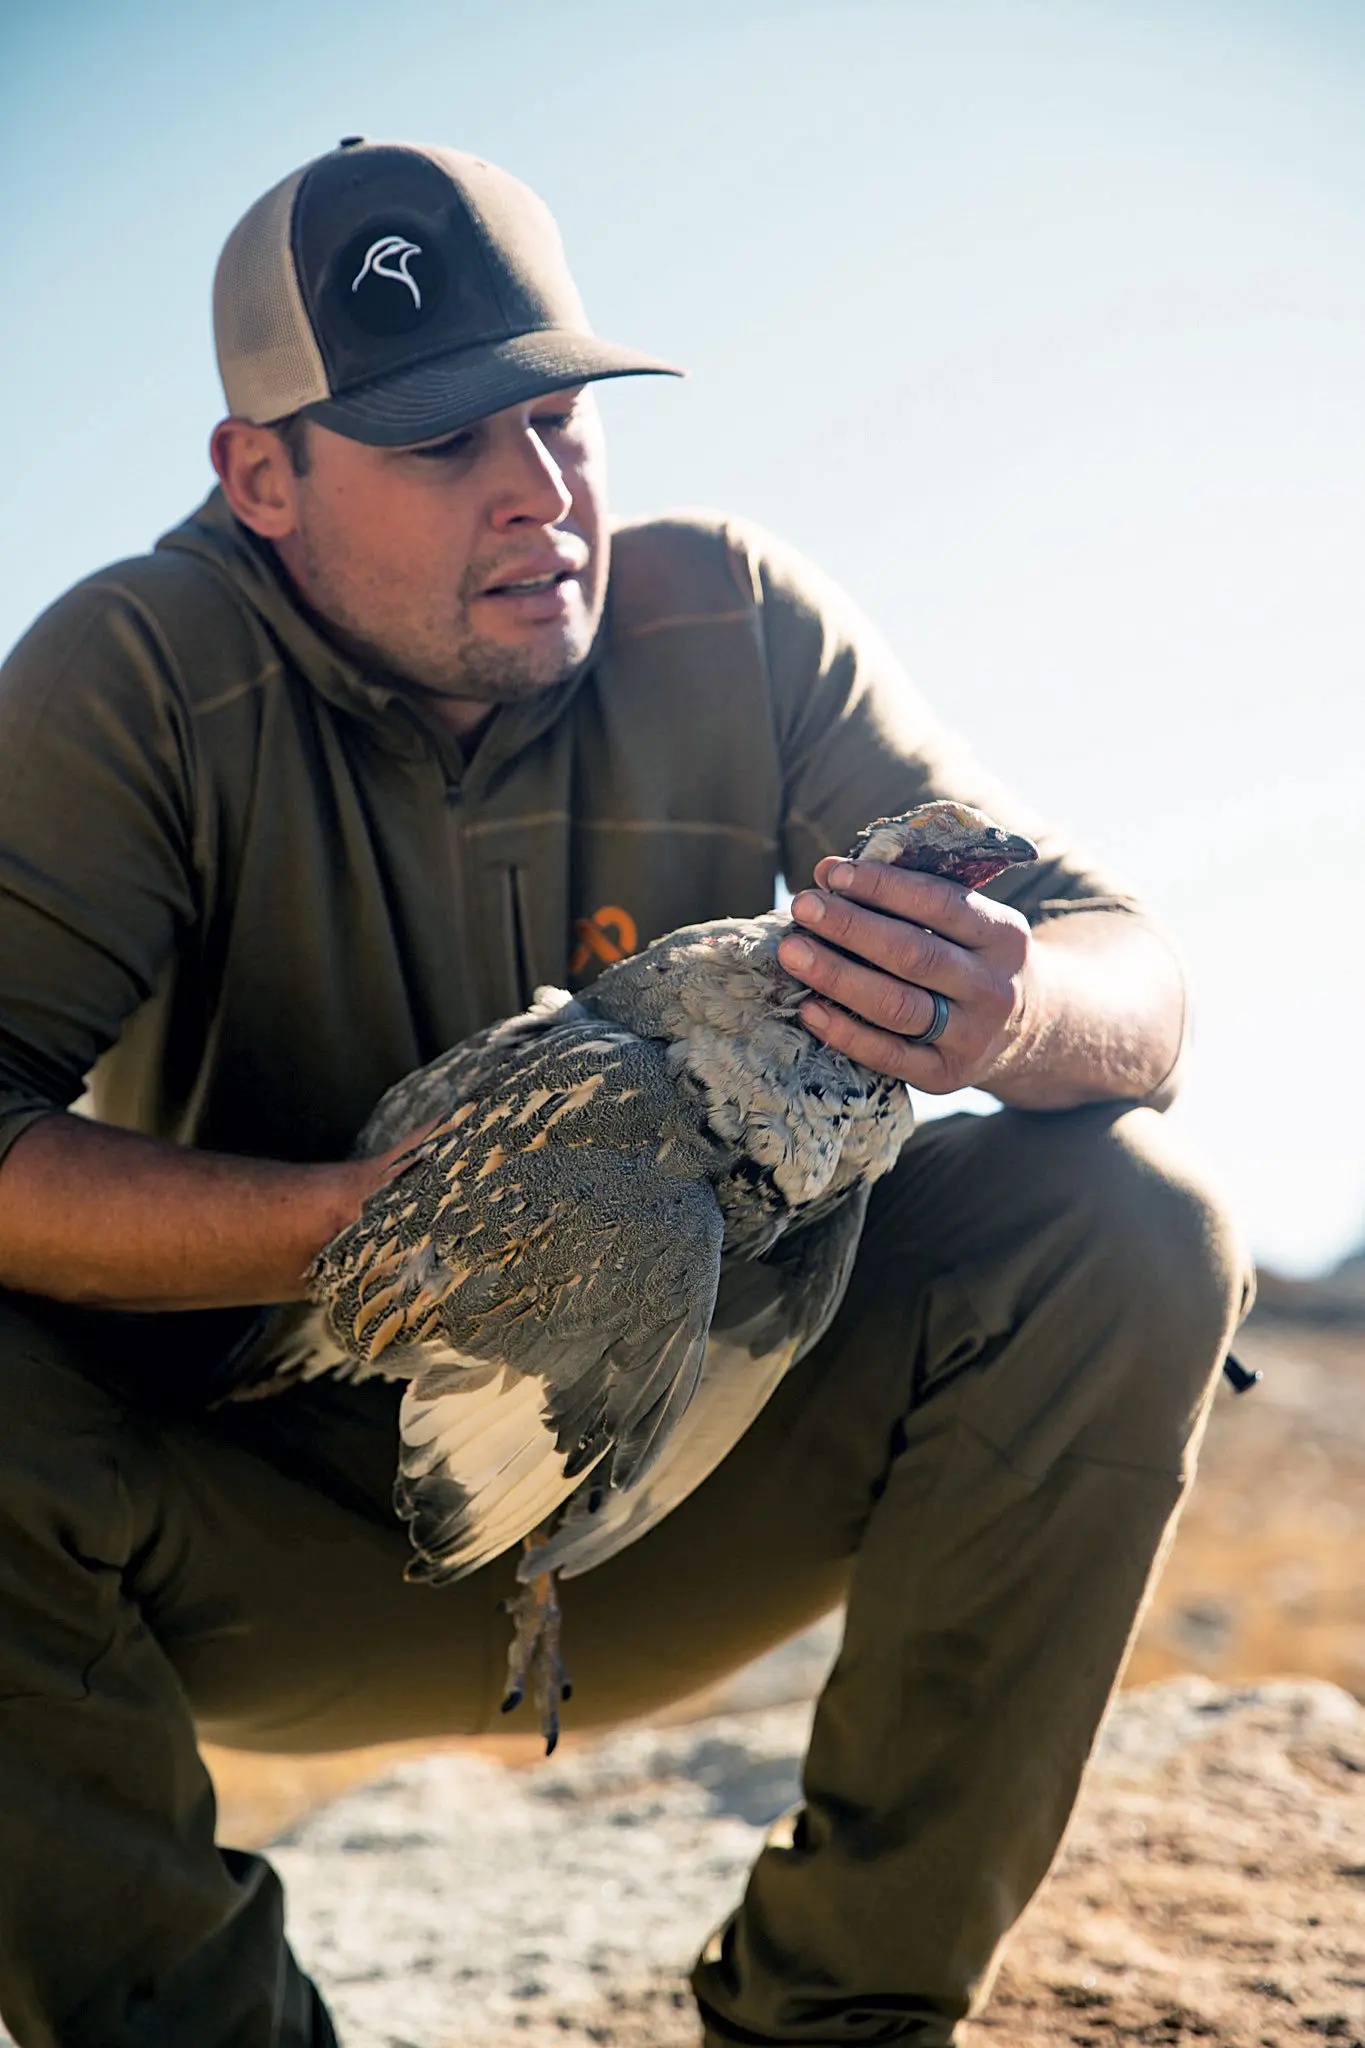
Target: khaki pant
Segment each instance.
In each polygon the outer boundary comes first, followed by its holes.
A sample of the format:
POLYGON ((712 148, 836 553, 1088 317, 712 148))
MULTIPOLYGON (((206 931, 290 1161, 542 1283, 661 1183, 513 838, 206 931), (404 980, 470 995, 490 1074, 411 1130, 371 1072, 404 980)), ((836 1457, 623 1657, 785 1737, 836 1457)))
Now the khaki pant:
MULTIPOLYGON (((566 1591, 573 1728, 646 1713, 722 1675, 848 1598, 846 1643, 818 1710, 799 1817, 761 1854, 744 1900, 693 1976, 708 2042, 951 2042, 955 2022, 985 1993, 999 1944, 1049 1866, 1190 1465, 1210 1386, 1244 1299, 1244 1262, 1234 1234, 1155 1113, 1100 1109, 1048 1116, 956 1117, 923 1129, 876 1195, 852 1290, 835 1325, 715 1476, 658 1530, 566 1591)), ((191 1420, 166 1420, 117 1398, 48 1318, 10 1296, 0 1306, 0 2007, 21 2048, 319 2048, 335 2039, 320 2002, 284 1945, 279 1884, 264 1861, 214 1846, 214 1804, 195 1736, 271 1751, 500 1729, 509 1560, 445 1590, 403 1583, 406 1539, 387 1507, 394 1458, 391 1390, 323 1385, 191 1420)))

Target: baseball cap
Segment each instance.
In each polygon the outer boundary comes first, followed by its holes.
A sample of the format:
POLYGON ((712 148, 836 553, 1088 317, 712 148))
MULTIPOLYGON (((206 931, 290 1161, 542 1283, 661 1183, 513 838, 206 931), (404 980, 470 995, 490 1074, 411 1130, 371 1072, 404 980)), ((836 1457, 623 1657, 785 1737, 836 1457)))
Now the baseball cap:
POLYGON ((450 149, 350 138, 289 175, 254 203, 230 234, 218 263, 214 287, 214 341, 229 411, 260 425, 300 412, 342 435, 374 446, 398 446, 440 437, 507 406, 584 381, 640 374, 683 374, 672 365, 595 336, 570 276, 556 224, 544 203, 521 182, 477 157, 450 149))

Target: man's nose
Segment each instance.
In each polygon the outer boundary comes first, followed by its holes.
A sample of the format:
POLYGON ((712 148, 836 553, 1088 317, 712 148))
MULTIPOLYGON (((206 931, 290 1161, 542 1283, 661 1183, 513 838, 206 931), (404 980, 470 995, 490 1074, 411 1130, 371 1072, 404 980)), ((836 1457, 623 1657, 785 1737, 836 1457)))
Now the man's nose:
POLYGON ((548 446, 534 428, 527 427, 504 453, 505 468, 494 497, 493 520, 498 527, 524 522, 554 526, 568 513, 573 501, 563 474, 548 446))

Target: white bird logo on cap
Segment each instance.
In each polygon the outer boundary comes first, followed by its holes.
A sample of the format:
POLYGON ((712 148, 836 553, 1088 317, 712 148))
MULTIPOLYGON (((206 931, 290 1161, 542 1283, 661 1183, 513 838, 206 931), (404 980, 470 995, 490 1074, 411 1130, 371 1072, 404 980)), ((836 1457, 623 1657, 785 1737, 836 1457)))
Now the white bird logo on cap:
POLYGON ((422 307, 421 289, 406 267, 411 257, 423 253, 420 246, 397 234, 391 233, 376 240, 367 250, 361 267, 352 283, 351 290, 354 294, 366 276, 370 274, 401 283, 411 292, 417 309, 422 307), (393 259, 392 267, 386 267, 386 259, 393 259))

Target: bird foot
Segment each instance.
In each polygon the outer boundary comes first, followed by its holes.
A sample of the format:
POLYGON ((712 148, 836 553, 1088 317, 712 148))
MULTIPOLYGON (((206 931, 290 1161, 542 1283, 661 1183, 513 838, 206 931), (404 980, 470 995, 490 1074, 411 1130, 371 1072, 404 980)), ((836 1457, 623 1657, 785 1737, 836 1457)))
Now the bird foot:
MULTIPOLYGON (((571 1697, 572 1687, 565 1670, 561 1652, 561 1612, 553 1570, 538 1574, 502 1604, 513 1624, 513 1639, 508 1652, 507 1691, 502 1703, 502 1713, 511 1713, 529 1692, 546 1740, 546 1756, 553 1754, 559 1738, 559 1704, 571 1697)), ((537 1532, 524 1540, 528 1554, 548 1540, 537 1532)))

